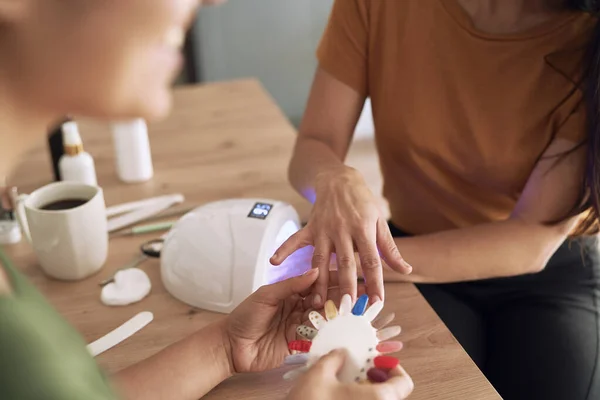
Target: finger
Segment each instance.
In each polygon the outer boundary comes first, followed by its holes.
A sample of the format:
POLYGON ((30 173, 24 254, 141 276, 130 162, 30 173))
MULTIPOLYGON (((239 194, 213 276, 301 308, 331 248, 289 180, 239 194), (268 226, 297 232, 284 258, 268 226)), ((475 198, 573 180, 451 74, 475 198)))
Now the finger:
POLYGON ((310 287, 317 279, 319 274, 318 270, 311 269, 304 274, 297 277, 291 278, 274 284, 263 286, 257 290, 255 294, 250 297, 252 301, 273 306, 277 305, 281 302, 296 294, 298 294, 310 287))
POLYGON ((337 375, 341 369, 343 365, 346 358, 346 351, 341 349, 337 349, 332 351, 320 359, 311 369, 309 373, 313 372, 315 376, 323 377, 332 378, 337 380, 337 375))
POLYGON ((300 295, 302 298, 306 298, 310 296, 313 292, 313 287, 311 286, 300 293, 300 295))
POLYGON ((308 311, 313 309, 312 304, 313 306, 313 302, 314 294, 310 294, 310 295, 304 298, 303 301, 303 306, 304 310, 308 311))
POLYGON ((312 268, 319 270, 319 278, 316 282, 313 291, 313 306, 316 308, 321 308, 326 300, 329 274, 329 264, 331 252, 331 242, 325 235, 317 239, 315 243, 315 250, 312 259, 312 268))
POLYGON ((329 281, 328 286, 331 288, 335 287, 339 287, 339 275, 337 270, 330 270, 329 273, 329 281))
POLYGON ((352 238, 351 236, 345 236, 335 241, 335 250, 337 263, 338 283, 341 295, 348 294, 351 296, 352 300, 356 300, 357 280, 357 271, 356 262, 352 238))
POLYGON ((412 266, 405 261, 400 253, 392 235, 389 227, 386 221, 380 218, 377 225, 377 237, 376 239, 380 254, 390 268, 400 273, 409 274, 412 272, 412 266))
POLYGON ((401 366, 398 366, 390 371, 389 374, 391 377, 387 382, 372 386, 379 391, 380 398, 385 399, 406 399, 412 392, 414 388, 414 384, 411 378, 401 366))
POLYGON ((384 300, 384 294, 383 273, 381 259, 378 252, 375 239, 376 237, 376 233, 363 232, 356 242, 359 256, 361 261, 361 266, 369 299, 371 303, 384 300))
POLYGON ((310 230, 305 227, 291 236, 276 250, 275 254, 271 257, 270 261, 272 265, 280 265, 288 257, 297 250, 311 244, 311 238, 312 236, 310 230))

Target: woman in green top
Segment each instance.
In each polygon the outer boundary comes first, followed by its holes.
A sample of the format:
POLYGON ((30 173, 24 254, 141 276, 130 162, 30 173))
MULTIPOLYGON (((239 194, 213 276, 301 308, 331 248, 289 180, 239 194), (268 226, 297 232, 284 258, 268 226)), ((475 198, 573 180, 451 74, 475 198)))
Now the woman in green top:
MULTIPOLYGON (((62 115, 69 114, 114 119, 138 117, 153 119, 166 115, 171 107, 170 84, 181 62, 179 51, 187 25, 191 22, 199 0, 0 0, 0 178, 6 176, 11 167, 30 146, 41 141, 48 125, 62 115)), ((288 353, 287 340, 293 336, 304 310, 301 294, 310 290, 318 275, 316 269, 298 278, 261 288, 226 318, 167 348, 156 355, 117 374, 110 384, 87 352, 84 341, 47 303, 0 252, 0 400, 29 400, 190 399, 198 399, 221 381, 237 372, 260 371, 278 366, 288 353)), ((335 377, 344 355, 331 354, 301 380, 289 395, 289 399, 320 398, 401 399, 411 391, 412 383, 400 368, 392 372, 397 376, 384 385, 341 385, 335 377)))
MULTIPOLYGON (((150 119, 166 116, 171 107, 170 84, 181 62, 179 51, 187 25, 191 22, 199 0, 0 0, 0 177, 5 176, 15 162, 33 143, 41 141, 48 125, 62 115, 69 114, 115 119, 141 116, 150 119)), ((84 341, 47 303, 0 252, 0 398, 10 400, 42 399, 46 400, 171 399, 197 399, 226 378, 237 372, 260 371, 278 366, 288 353, 287 341, 293 337, 304 311, 301 294, 309 292, 318 275, 317 269, 302 276, 261 288, 226 318, 167 348, 156 355, 117 374, 110 384, 87 352, 84 341)), ((326 357, 299 382, 289 395, 289 399, 319 398, 402 399, 413 389, 410 379, 400 368, 392 372, 396 375, 389 383, 374 385, 341 385, 335 377, 345 356, 335 353, 326 357)))

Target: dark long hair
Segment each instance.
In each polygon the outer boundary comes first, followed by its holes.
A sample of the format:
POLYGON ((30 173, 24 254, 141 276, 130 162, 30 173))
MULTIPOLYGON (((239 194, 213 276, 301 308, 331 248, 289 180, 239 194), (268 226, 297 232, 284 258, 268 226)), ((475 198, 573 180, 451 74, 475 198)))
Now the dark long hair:
MULTIPOLYGON (((583 191, 579 205, 573 210, 572 215, 585 214, 572 236, 597 234, 600 230, 599 218, 600 214, 600 20, 596 24, 592 32, 586 52, 583 67, 583 91, 587 115, 587 132, 585 145, 587 149, 587 163, 583 191)), ((598 16, 600 12, 600 0, 566 0, 568 8, 585 12, 598 16)))

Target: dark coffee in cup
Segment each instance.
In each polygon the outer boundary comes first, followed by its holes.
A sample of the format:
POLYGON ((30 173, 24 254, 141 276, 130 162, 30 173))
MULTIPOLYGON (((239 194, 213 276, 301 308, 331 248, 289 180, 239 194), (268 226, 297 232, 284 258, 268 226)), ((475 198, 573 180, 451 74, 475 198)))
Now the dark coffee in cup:
POLYGON ((41 207, 42 210, 51 211, 56 211, 72 209, 81 206, 89 201, 86 199, 62 199, 64 200, 59 200, 48 204, 41 207))

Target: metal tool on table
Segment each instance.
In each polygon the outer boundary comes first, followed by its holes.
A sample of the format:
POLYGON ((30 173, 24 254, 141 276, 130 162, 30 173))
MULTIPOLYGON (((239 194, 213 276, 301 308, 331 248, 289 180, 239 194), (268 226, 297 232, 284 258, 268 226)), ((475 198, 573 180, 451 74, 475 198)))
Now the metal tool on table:
MULTIPOLYGON (((150 258, 159 258, 164 244, 164 239, 166 236, 166 234, 159 238, 148 241, 144 243, 140 246, 140 250, 141 254, 136 257, 136 258, 124 266, 118 269, 115 273, 119 271, 131 268, 135 268, 142 264, 142 263, 150 258)), ((103 287, 114 280, 114 273, 111 277, 104 280, 98 284, 103 287)))

